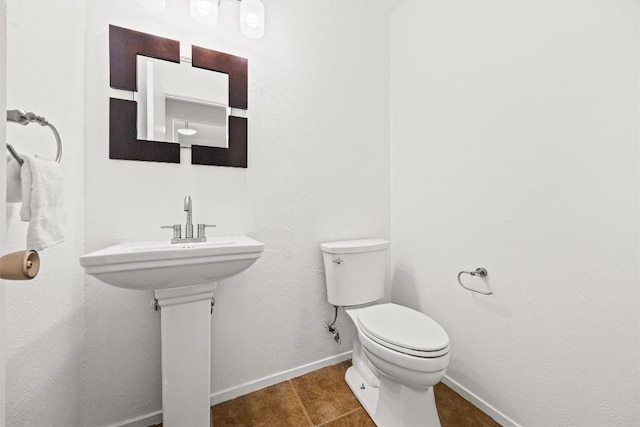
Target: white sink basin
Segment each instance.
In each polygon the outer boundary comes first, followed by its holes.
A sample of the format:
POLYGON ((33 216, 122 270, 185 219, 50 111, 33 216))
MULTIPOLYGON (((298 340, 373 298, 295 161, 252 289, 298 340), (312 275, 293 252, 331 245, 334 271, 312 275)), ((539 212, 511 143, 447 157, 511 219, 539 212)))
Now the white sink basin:
POLYGON ((123 288, 139 290, 150 290, 175 288, 215 282, 236 275, 251 266, 261 255, 265 244, 245 236, 233 236, 231 237, 208 238, 208 242, 194 243, 171 244, 167 241, 159 242, 126 243, 106 248, 80 257, 80 263, 87 273, 108 284, 123 288))

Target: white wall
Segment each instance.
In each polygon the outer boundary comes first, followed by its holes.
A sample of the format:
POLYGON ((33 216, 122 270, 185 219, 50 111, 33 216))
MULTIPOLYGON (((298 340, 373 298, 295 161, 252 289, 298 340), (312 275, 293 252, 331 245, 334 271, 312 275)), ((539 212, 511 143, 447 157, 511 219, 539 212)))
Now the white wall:
MULTIPOLYGON (((0 427, 5 425, 6 390, 5 371, 6 336, 5 327, 5 296, 6 294, 4 281, 0 281, 0 427)), ((6 7, 5 0, 0 3, 0 71, 0 107, 0 111, 6 109, 6 7)), ((5 121, 0 121, 0 145, 6 144, 6 125, 5 121)), ((6 180, 0 180, 0 200, 5 200, 6 180)), ((6 209, 0 209, 0 226, 4 228, 6 224, 6 209)), ((5 234, 0 230, 0 236, 4 237, 0 243, 0 250, 4 253, 4 240, 5 234)), ((2 164, 1 174, 6 174, 5 164, 2 164)))
MULTIPOLYGON (((214 234, 246 233, 266 243, 265 256, 247 272, 220 284, 213 321, 212 393, 349 350, 354 330, 343 317, 339 323, 344 343, 337 347, 321 325, 333 314, 326 300, 319 242, 366 236, 389 237, 389 53, 391 49, 392 218, 396 300, 433 315, 451 334, 453 353, 449 376, 519 423, 527 425, 638 425, 638 2, 548 1, 535 3, 406 0, 392 16, 390 49, 388 19, 358 7, 359 2, 335 4, 292 0, 267 3, 267 36, 260 41, 247 40, 238 32, 236 3, 223 1, 219 25, 211 29, 193 24, 182 2, 171 0, 167 12, 152 13, 127 0, 87 2, 87 33, 83 2, 8 1, 8 108, 24 108, 44 115, 59 128, 64 142, 65 200, 69 222, 68 242, 44 252, 42 274, 32 282, 10 283, 7 288, 7 425, 107 425, 160 410, 159 314, 147 308, 151 293, 117 290, 81 275, 77 255, 126 240, 167 238, 157 226, 183 220, 182 199, 188 193, 194 198, 194 221, 218 223, 214 234), (239 169, 108 160, 108 23, 123 26, 249 57, 249 169, 239 169), (481 265, 488 268, 494 297, 479 297, 457 287, 456 272, 481 265)), ((38 153, 51 138, 46 128, 10 126, 7 137, 38 153)), ((8 209, 8 250, 23 249, 26 230, 13 209, 8 209)))
MULTIPOLYGON (((419 309, 439 321, 451 336, 452 359, 447 376, 521 425, 572 426, 639 425, 639 278, 638 97, 639 89, 638 2, 634 0, 606 1, 547 0, 538 2, 407 0, 391 15, 391 69, 392 235, 395 263, 394 300, 419 309), (494 296, 475 295, 457 286, 457 272, 486 266, 494 296)), ((483 286, 480 280, 466 277, 469 285, 483 286)))
MULTIPOLYGON (((364 10, 354 4, 291 0, 267 2, 267 33, 261 41, 248 40, 238 32, 238 3, 222 1, 219 24, 211 29, 191 21, 184 1, 169 1, 165 12, 150 12, 129 0, 89 2, 87 6, 85 206, 87 252, 124 241, 170 238, 160 226, 184 221, 183 196, 191 194, 194 206, 194 221, 218 224, 212 235, 245 233, 265 243, 264 256, 247 271, 220 284, 212 324, 212 393, 348 351, 355 332, 344 317, 339 324, 344 344, 337 346, 322 326, 333 314, 326 296, 319 242, 368 236, 389 237, 388 94, 389 68, 388 15, 364 10), (108 28, 109 23, 249 58, 249 169, 167 164, 108 160, 108 28)), ((85 422, 93 426, 113 423, 158 411, 161 405, 159 313, 153 312, 148 304, 153 294, 112 288, 87 277, 85 290, 86 334, 85 422)))
MULTIPOLYGON (((47 118, 59 131, 63 142, 64 200, 68 226, 66 243, 40 252, 42 264, 39 275, 30 282, 6 282, 6 396, 6 425, 80 425, 82 412, 81 389, 83 337, 83 275, 77 260, 83 248, 83 220, 82 216, 83 190, 82 179, 84 110, 83 101, 84 73, 84 2, 65 0, 53 2, 42 0, 7 0, 7 108, 32 111, 47 118)), ((21 152, 54 156, 56 149, 55 139, 48 128, 32 124, 25 127, 15 124, 7 124, 7 139, 21 152)), ((19 205, 12 204, 7 207, 7 252, 26 249, 26 224, 19 222, 19 205)))

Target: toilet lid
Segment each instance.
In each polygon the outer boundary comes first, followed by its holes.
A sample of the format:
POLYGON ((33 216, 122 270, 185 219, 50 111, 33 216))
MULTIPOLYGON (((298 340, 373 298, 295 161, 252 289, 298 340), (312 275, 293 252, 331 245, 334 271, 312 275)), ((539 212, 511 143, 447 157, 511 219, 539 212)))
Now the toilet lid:
POLYGON ((445 330, 435 321, 422 313, 400 305, 388 303, 365 308, 358 312, 358 321, 364 332, 372 339, 381 344, 393 349, 397 348, 409 350, 408 353, 417 355, 423 352, 439 352, 449 346, 449 338, 445 330))

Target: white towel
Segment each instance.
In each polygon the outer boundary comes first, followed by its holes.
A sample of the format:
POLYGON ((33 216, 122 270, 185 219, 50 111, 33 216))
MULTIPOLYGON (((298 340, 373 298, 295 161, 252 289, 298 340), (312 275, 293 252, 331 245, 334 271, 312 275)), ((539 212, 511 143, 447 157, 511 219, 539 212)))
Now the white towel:
POLYGON ((29 249, 41 250, 65 241, 66 219, 63 204, 63 175, 61 167, 58 163, 40 159, 27 155, 22 155, 24 162, 21 168, 22 192, 22 207, 20 212, 21 220, 29 223, 27 234, 27 245, 29 249))
POLYGON ((22 201, 21 174, 21 166, 11 155, 7 155, 7 176, 6 199, 7 203, 18 203, 22 201))

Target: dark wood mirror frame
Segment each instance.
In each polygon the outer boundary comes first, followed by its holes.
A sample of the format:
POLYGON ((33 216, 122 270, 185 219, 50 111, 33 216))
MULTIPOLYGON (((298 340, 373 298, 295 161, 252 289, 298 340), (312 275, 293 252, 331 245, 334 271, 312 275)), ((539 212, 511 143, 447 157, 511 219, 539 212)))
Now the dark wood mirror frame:
MULTIPOLYGON (((178 41, 110 25, 109 30, 110 70, 110 84, 111 88, 137 92, 137 80, 136 59, 138 55, 179 63, 180 59, 180 45, 178 41)), ((109 155, 110 159, 134 160, 173 163, 180 163, 180 147, 178 143, 149 141, 137 139, 137 101, 110 98, 110 118, 109 155)), ((229 107, 237 109, 247 110, 247 83, 248 63, 247 59, 224 53, 195 46, 192 46, 192 66, 199 68, 229 74, 229 107)), ((222 148, 193 145, 191 149, 191 164, 226 166, 247 168, 247 118, 230 116, 228 126, 229 148, 222 148)))

